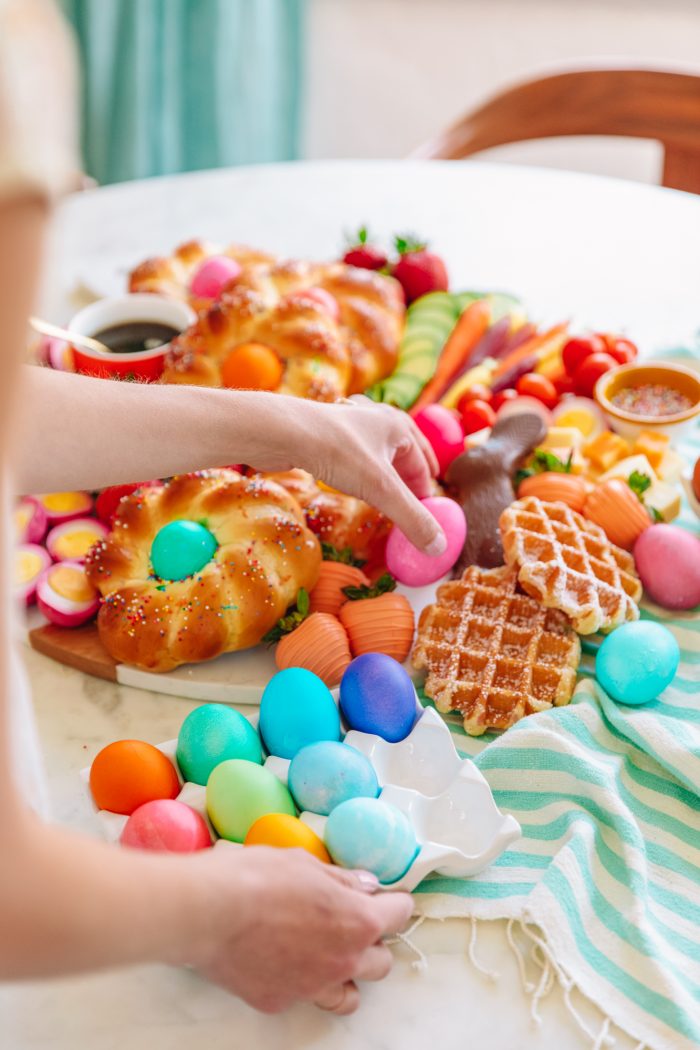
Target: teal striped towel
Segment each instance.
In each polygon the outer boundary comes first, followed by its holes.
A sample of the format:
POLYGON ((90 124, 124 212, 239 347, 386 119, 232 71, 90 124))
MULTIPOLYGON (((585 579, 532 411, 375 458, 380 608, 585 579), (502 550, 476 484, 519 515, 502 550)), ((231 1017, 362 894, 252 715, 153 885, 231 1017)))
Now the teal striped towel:
MULTIPOLYGON (((524 836, 483 873, 471 879, 429 878, 416 891, 418 915, 440 918, 466 916, 473 920, 504 918, 520 923, 519 941, 528 934, 541 972, 531 985, 510 922, 507 934, 520 959, 522 978, 533 1000, 533 1016, 537 1017, 537 1004, 556 978, 562 984, 567 1002, 597 1050, 612 1043, 608 1033, 611 1021, 651 1050, 697 1050, 700 1043, 700 620, 697 613, 668 614, 656 606, 646 605, 641 614, 672 629, 681 647, 681 665, 672 685, 654 702, 636 709, 612 702, 591 677, 592 657, 584 658, 582 676, 571 705, 525 718, 502 736, 466 737, 456 716, 448 716, 458 750, 473 757, 490 784, 499 807, 518 818, 524 836), (601 1031, 592 1033, 577 1015, 569 994, 574 987, 602 1010, 601 1031)), ((686 505, 681 523, 700 533, 700 523, 686 505)), ((685 450, 693 461, 700 453, 698 431, 685 450)))

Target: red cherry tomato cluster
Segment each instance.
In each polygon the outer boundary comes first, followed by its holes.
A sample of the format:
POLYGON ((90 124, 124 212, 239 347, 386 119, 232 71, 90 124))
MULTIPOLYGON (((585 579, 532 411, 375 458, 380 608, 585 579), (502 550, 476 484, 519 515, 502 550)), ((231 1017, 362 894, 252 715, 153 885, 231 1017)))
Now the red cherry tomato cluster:
POLYGON ((575 337, 567 341, 562 350, 562 359, 565 373, 559 380, 563 386, 562 393, 571 391, 580 396, 592 397, 597 380, 610 369, 620 364, 627 364, 636 358, 638 351, 634 343, 623 337, 612 334, 593 334, 575 337))

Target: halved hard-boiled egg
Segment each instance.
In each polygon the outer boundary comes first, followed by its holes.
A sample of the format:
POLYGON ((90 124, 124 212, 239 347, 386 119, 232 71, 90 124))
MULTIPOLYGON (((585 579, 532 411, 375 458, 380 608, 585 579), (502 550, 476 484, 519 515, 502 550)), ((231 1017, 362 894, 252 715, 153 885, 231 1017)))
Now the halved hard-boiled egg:
POLYGON ((34 498, 45 510, 50 527, 69 520, 90 515, 93 510, 93 500, 89 493, 80 491, 64 492, 36 495, 34 498))
POLYGON ((77 561, 63 561, 52 565, 42 574, 37 583, 37 603, 41 611, 50 622, 61 627, 77 627, 91 619, 97 613, 99 606, 99 595, 87 578, 83 564, 77 561))
POLYGON ((552 413, 553 422, 557 427, 566 428, 577 428, 588 442, 593 439, 608 428, 604 414, 596 402, 590 398, 583 397, 567 396, 561 400, 552 413))
POLYGON ((107 536, 109 530, 105 524, 93 518, 76 518, 58 525, 51 529, 46 538, 46 546, 54 561, 74 560, 83 562, 88 552, 93 545, 107 536))
POLYGON ((15 509, 15 529, 17 542, 24 544, 37 544, 42 542, 46 533, 48 525, 48 520, 46 512, 42 505, 35 499, 29 496, 21 499, 15 509))
POLYGON ((51 564, 51 558, 46 549, 35 543, 23 543, 16 548, 14 554, 14 578, 13 589, 15 598, 26 605, 30 605, 35 601, 38 581, 42 574, 51 564))

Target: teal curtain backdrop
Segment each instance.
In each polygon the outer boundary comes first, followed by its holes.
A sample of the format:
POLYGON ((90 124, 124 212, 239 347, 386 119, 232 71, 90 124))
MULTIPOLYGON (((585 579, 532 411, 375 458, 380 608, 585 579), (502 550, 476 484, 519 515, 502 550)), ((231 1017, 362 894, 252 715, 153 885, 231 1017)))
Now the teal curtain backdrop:
POLYGON ((75 30, 83 68, 83 146, 87 172, 102 183, 205 168, 296 158, 298 154, 302 68, 304 0, 60 0, 64 11, 75 30))

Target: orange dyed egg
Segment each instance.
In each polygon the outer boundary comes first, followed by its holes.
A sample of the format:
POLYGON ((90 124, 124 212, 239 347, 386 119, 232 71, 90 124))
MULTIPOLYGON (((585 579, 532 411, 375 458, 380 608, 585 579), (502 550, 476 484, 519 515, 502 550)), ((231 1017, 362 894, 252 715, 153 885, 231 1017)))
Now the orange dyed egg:
POLYGON ((353 657, 370 652, 384 653, 402 663, 407 657, 412 645, 415 623, 413 610, 407 598, 403 595, 391 592, 376 597, 347 602, 340 609, 339 617, 348 634, 353 657))
POLYGON ((303 821, 292 815, 280 813, 270 813, 261 817, 250 827, 244 841, 245 846, 262 845, 279 848, 302 848, 324 863, 331 864, 331 859, 321 839, 303 821))
POLYGON ((341 588, 351 586, 356 587, 369 585, 369 580, 359 568, 339 562, 322 561, 318 580, 310 595, 310 606, 311 612, 322 612, 337 616, 342 605, 348 600, 341 588))
POLYGON ((617 478, 611 478, 595 487, 586 499, 583 510, 584 516, 600 526, 612 543, 627 550, 631 550, 636 540, 652 523, 649 514, 626 482, 617 478))
POLYGON ((221 370, 222 384, 227 387, 240 389, 275 390, 279 386, 284 370, 282 362, 274 350, 262 344, 256 343, 245 343, 234 348, 224 360, 221 370))
POLYGON ((563 502, 577 512, 581 514, 590 485, 581 475, 574 475, 552 471, 548 471, 524 479, 518 487, 518 497, 534 496, 546 502, 563 502))
POLYGON ((173 799, 180 793, 180 783, 173 763, 159 750, 151 744, 136 740, 121 740, 108 745, 100 751, 92 763, 89 780, 92 796, 98 808, 121 814, 129 815, 146 802, 162 799, 173 799))
POLYGON ((275 651, 276 666, 281 670, 292 667, 300 667, 313 672, 329 687, 337 685, 351 660, 351 655, 347 633, 338 619, 328 613, 314 612, 293 631, 281 639, 275 651))

